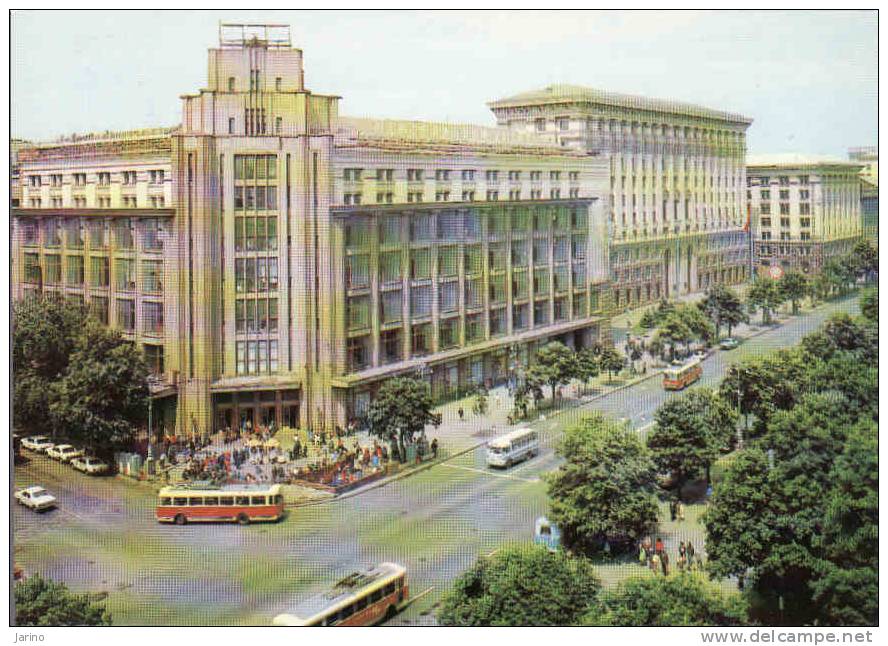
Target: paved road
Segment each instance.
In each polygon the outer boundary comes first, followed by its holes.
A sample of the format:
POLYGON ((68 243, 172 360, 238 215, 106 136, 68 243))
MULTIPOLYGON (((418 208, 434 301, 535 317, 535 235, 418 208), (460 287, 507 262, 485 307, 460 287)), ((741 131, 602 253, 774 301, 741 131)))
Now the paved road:
MULTIPOLYGON (((140 485, 85 476, 40 456, 15 469, 16 485, 41 483, 59 497, 60 509, 39 515, 16 506, 13 516, 16 561, 27 569, 65 580, 74 588, 107 591, 109 606, 118 622, 142 624, 267 624, 275 614, 288 608, 294 600, 357 567, 391 559, 407 565, 414 594, 433 587, 431 594, 391 622, 416 625, 434 622, 429 607, 451 579, 472 564, 476 557, 508 542, 530 540, 534 519, 546 511, 545 487, 539 477, 558 466, 553 449, 562 430, 591 408, 628 421, 634 429, 648 426, 657 407, 673 394, 663 391, 658 378, 651 379, 539 423, 544 450, 539 457, 506 471, 491 471, 485 465, 481 448, 423 472, 354 497, 319 506, 295 509, 283 523, 263 526, 161 526, 153 521, 153 493, 140 485)), ((729 364, 754 352, 768 352, 791 345, 838 309, 856 312, 856 301, 825 306, 768 331, 731 352, 717 352, 705 360, 702 385, 716 385, 729 364)), ((484 430, 478 429, 479 442, 485 438, 484 430)))

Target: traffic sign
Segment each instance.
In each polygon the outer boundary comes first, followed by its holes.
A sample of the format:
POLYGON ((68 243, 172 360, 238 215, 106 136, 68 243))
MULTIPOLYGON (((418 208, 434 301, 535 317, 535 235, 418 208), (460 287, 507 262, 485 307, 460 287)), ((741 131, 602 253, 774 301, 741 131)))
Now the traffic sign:
POLYGON ((773 265, 769 267, 768 273, 773 280, 778 280, 783 277, 784 273, 783 269, 777 265, 773 265))

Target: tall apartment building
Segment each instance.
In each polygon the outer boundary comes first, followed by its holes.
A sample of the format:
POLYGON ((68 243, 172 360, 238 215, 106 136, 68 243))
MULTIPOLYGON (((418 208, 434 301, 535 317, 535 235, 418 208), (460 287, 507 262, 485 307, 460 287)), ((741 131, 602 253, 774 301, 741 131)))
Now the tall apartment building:
POLYGON ((174 129, 92 135, 21 150, 22 202, 13 212, 13 288, 15 298, 39 291, 63 294, 89 304, 98 317, 144 347, 157 379, 152 388, 161 425, 187 435, 244 423, 333 427, 362 414, 382 380, 405 373, 429 380, 436 395, 445 396, 470 384, 503 380, 541 344, 555 338, 577 348, 609 337, 604 305, 608 294, 607 222, 600 197, 607 187, 607 165, 601 156, 560 147, 556 142, 479 126, 346 118, 338 114, 339 97, 313 94, 304 88, 301 50, 291 47, 287 29, 223 26, 218 47, 209 51, 208 87, 183 99, 182 124, 174 129))
POLYGON ((610 226, 610 265, 614 302, 618 308, 632 307, 658 299, 703 290, 713 283, 735 284, 748 279, 749 243, 745 228, 745 133, 752 120, 743 116, 682 103, 609 93, 589 88, 557 84, 489 103, 500 128, 555 137, 562 147, 604 155, 609 161, 609 189, 605 194, 605 207, 610 226))
POLYGON ((818 271, 827 259, 848 253, 862 233, 859 171, 862 164, 848 161, 787 154, 781 155, 751 156, 747 162, 748 196, 751 211, 755 259, 760 273, 775 265, 808 273, 818 271))

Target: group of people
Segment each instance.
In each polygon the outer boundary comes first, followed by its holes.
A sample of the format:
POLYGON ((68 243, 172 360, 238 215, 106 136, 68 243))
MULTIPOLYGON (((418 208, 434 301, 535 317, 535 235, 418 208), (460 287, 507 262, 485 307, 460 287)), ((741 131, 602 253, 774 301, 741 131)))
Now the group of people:
POLYGON ((389 461, 389 452, 387 447, 375 441, 371 447, 361 447, 356 439, 351 449, 347 448, 341 436, 333 445, 332 450, 328 449, 319 461, 312 465, 299 469, 296 474, 297 479, 333 486, 338 486, 357 481, 371 473, 379 472, 389 461))
MULTIPOLYGON (((639 564, 643 567, 648 567, 655 575, 661 572, 664 576, 668 576, 670 572, 670 557, 661 537, 657 537, 653 543, 650 537, 646 537, 639 543, 639 564)), ((703 568, 702 558, 697 554, 693 545, 690 541, 680 541, 676 566, 680 572, 703 568)))

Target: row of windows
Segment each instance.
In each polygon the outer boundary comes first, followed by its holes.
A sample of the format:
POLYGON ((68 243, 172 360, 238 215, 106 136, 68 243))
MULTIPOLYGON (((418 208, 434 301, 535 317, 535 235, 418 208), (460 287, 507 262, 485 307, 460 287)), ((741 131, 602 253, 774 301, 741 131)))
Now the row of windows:
MULTIPOLYGON (((772 239, 772 235, 770 231, 762 231, 761 234, 761 240, 768 241, 772 239)), ((811 233, 803 230, 800 234, 799 239, 804 241, 807 240, 811 240, 811 233)), ((780 234, 780 240, 791 240, 793 239, 790 233, 783 230, 780 234)))
MULTIPOLYGON (((25 282, 34 284, 42 282, 47 285, 62 285, 62 256, 53 254, 44 254, 44 269, 41 277, 39 254, 25 253, 24 260, 25 282)), ((160 261, 142 260, 141 265, 141 291, 147 293, 163 293, 163 267, 160 261)), ((136 291, 135 271, 135 259, 114 259, 115 289, 119 291, 136 291)), ((110 287, 110 260, 106 257, 89 257, 90 277, 89 283, 91 287, 106 288, 110 287)), ((64 256, 64 284, 68 286, 82 286, 84 282, 84 257, 77 255, 64 256)))
MULTIPOLYGON (((780 186, 790 186, 791 182, 791 176, 787 175, 772 176, 752 174, 747 175, 747 186, 768 185, 772 183, 776 183, 780 186)), ((796 183, 805 186, 810 184, 810 177, 807 175, 801 175, 797 176, 792 176, 792 180, 796 183)))
POLYGON ((235 155, 235 180, 275 180, 277 177, 277 155, 235 155))
POLYGON ((63 231, 66 248, 81 249, 88 238, 91 249, 107 249, 110 239, 118 250, 134 250, 134 233, 137 228, 140 235, 141 249, 147 251, 159 251, 163 249, 165 233, 163 223, 157 218, 142 218, 137 221, 130 218, 108 220, 95 218, 51 218, 23 218, 19 221, 23 237, 23 241, 26 246, 35 246, 41 243, 47 247, 61 246, 63 231))
POLYGON ((282 495, 268 496, 254 496, 212 496, 164 497, 159 498, 159 506, 174 506, 178 507, 193 506, 264 506, 282 503, 283 499, 282 495))
POLYGON ((236 374, 270 374, 278 372, 278 340, 259 340, 257 341, 236 341, 236 374))
MULTIPOLYGON (((799 223, 801 227, 806 228, 811 226, 811 218, 800 218, 799 223)), ((760 222, 760 227, 771 227, 771 218, 762 218, 760 222)), ((790 227, 791 219, 789 218, 780 218, 781 227, 790 227)))
MULTIPOLYGON (((571 317, 571 298, 566 297, 512 305, 512 333, 531 329, 531 311, 533 315, 533 327, 540 327, 567 320, 571 317)), ((372 340, 370 335, 349 337, 346 347, 347 363, 349 372, 361 371, 372 366, 372 340)), ((404 328, 396 328, 380 332, 380 364, 387 364, 406 360, 404 344, 404 328)), ((432 323, 414 323, 409 328, 409 346, 406 350, 412 358, 433 353, 434 328, 432 323)), ((441 318, 438 323, 438 352, 460 345, 460 316, 441 318)), ((485 340, 486 332, 485 312, 465 315, 465 344, 471 344, 485 340)), ((489 337, 501 336, 508 333, 508 307, 489 309, 489 337)), ((587 297, 584 293, 573 295, 573 318, 586 317, 587 297)), ((592 310, 597 309, 597 292, 592 310)))
MULTIPOLYGON (((135 196, 121 196, 122 208, 139 208, 138 198, 135 196)), ((96 208, 104 209, 108 209, 112 208, 112 197, 96 197, 96 208)), ((150 196, 148 200, 151 208, 165 208, 165 198, 161 196, 150 196)), ((71 201, 72 208, 87 208, 87 198, 74 196, 71 201)), ((64 208, 64 200, 60 197, 51 197, 49 203, 50 208, 64 208)), ((43 208, 43 199, 39 198, 29 198, 28 204, 30 208, 43 208)))
MULTIPOLYGON (((369 594, 358 599, 353 603, 336 612, 332 613, 323 619, 321 623, 326 626, 332 625, 343 621, 371 605, 380 601, 384 598, 393 595, 396 590, 396 585, 394 582, 387 585, 383 588, 378 589, 369 594)), ((400 589, 403 585, 403 578, 398 583, 397 588, 400 589)))
POLYGON ((278 287, 278 257, 262 257, 260 258, 239 258, 235 260, 235 284, 236 292, 240 293, 277 291, 278 287))
MULTIPOLYGON (((810 215, 811 211, 811 204, 808 202, 799 203, 799 214, 804 215, 810 215)), ((782 215, 789 215, 791 210, 791 205, 787 202, 779 202, 779 213, 782 215)), ((767 202, 760 203, 760 210, 761 214, 771 214, 771 204, 767 202)))
MULTIPOLYGON (((363 193, 345 192, 343 196, 343 204, 347 206, 364 204, 363 193)), ((406 196, 407 203, 424 203, 424 193, 420 191, 407 191, 406 196)), ((392 204, 394 200, 394 194, 390 192, 377 192, 376 197, 376 204, 392 204)), ((436 191, 434 198, 434 202, 451 202, 451 191, 436 191)), ((472 190, 462 191, 460 202, 474 202, 476 198, 476 191, 472 190)), ((524 193, 519 189, 509 191, 508 198, 511 202, 524 199, 524 193)), ((485 194, 486 201, 499 201, 499 190, 487 190, 485 194)), ((530 200, 543 200, 543 191, 531 189, 529 195, 530 200)), ((560 189, 550 189, 548 199, 562 199, 562 193, 560 189)), ((569 199, 576 199, 580 197, 580 188, 571 188, 568 192, 569 199)))
MULTIPOLYGON (((49 175, 28 175, 28 186, 32 188, 38 188, 45 185, 56 188, 64 186, 64 174, 51 174, 49 175)), ((138 171, 132 170, 113 173, 120 176, 121 183, 125 185, 136 185, 138 178, 138 171)), ((153 169, 148 171, 148 183, 153 184, 163 184, 166 178, 165 169, 153 169)), ((95 183, 101 186, 107 186, 111 184, 112 173, 108 171, 100 171, 95 174, 95 183)), ((87 186, 87 173, 72 173, 70 183, 76 186, 87 186)))
POLYGON ((279 207, 277 199, 277 186, 236 186, 234 190, 234 208, 237 210, 255 210, 259 211, 270 210, 277 210, 279 207))
MULTIPOLYGON (((438 213, 413 213, 405 220, 401 214, 383 216, 378 220, 377 231, 380 244, 403 244, 405 232, 411 242, 429 242, 436 239, 451 241, 480 239, 483 223, 487 223, 487 231, 489 235, 503 234, 509 231, 520 234, 532 230, 536 232, 548 232, 550 227, 555 231, 586 230, 588 223, 586 210, 581 208, 565 209, 537 210, 519 209, 510 213, 496 212, 487 215, 472 211, 442 211, 438 213)), ((345 225, 345 240, 347 248, 358 248, 370 245, 373 227, 372 218, 365 216, 354 216, 345 225)))
POLYGON ((238 298, 235 304, 235 311, 236 333, 241 334, 276 332, 278 328, 278 298, 242 299, 238 298))
MULTIPOLYGON (((458 176, 461 181, 475 181, 476 174, 480 174, 481 170, 473 169, 463 169, 459 171, 448 169, 434 169, 434 175, 425 175, 427 169, 408 168, 406 172, 406 178, 408 182, 419 182, 428 179, 440 182, 451 181, 458 176)), ((344 168, 343 173, 343 180, 347 182, 357 182, 366 179, 373 179, 378 182, 393 182, 395 177, 395 169, 378 168, 365 174, 365 169, 359 168, 344 168)), ((548 175, 549 181, 561 181, 564 175, 570 181, 579 181, 579 171, 571 171, 549 170, 548 175)), ((485 182, 499 182, 501 170, 485 170, 484 175, 485 182)), ((507 176, 509 181, 520 181, 524 171, 518 170, 509 170, 507 176)), ((542 171, 529 171, 530 181, 542 181, 542 171)))

